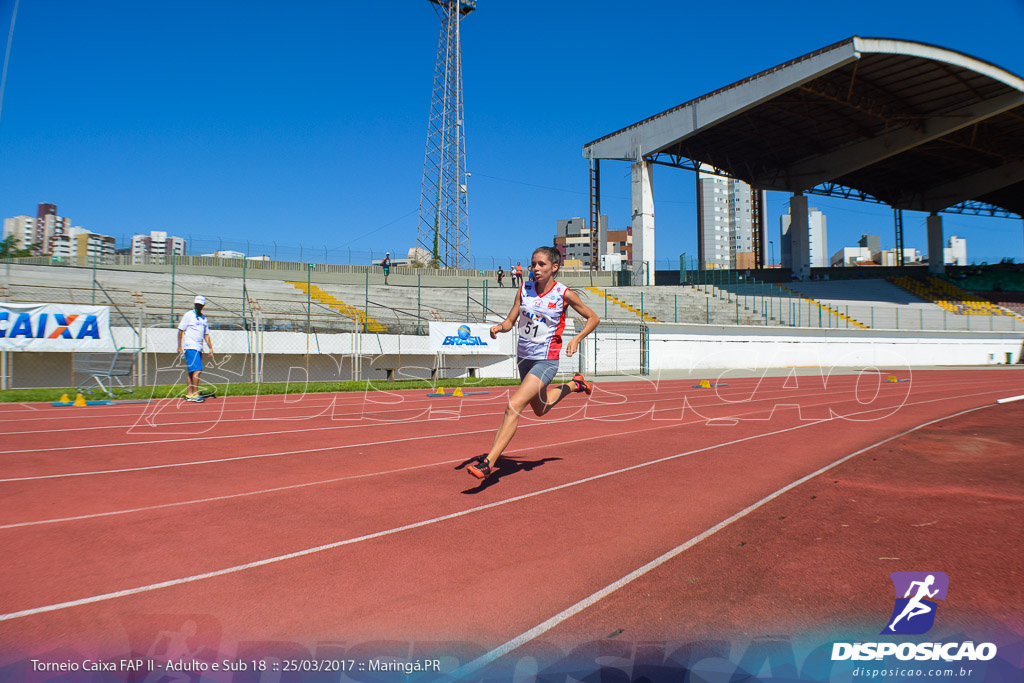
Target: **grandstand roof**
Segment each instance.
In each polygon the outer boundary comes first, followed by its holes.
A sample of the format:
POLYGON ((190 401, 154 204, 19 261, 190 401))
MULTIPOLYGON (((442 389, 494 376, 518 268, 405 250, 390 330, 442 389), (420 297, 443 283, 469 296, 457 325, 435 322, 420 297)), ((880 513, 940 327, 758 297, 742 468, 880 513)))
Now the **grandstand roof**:
POLYGON ((855 36, 760 73, 636 123, 584 145, 583 156, 590 159, 648 160, 678 166, 706 164, 761 189, 795 192, 836 184, 906 210, 937 211, 968 201, 984 202, 1024 216, 1024 78, 967 54, 917 42, 855 36))

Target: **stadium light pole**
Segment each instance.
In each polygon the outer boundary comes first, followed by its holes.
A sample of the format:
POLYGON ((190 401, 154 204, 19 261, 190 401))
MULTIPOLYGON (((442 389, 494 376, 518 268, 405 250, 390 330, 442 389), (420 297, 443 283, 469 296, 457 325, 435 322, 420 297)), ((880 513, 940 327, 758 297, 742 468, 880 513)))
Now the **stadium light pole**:
POLYGON ((770 264, 768 265, 774 266, 774 252, 773 241, 769 240, 770 248, 770 264))

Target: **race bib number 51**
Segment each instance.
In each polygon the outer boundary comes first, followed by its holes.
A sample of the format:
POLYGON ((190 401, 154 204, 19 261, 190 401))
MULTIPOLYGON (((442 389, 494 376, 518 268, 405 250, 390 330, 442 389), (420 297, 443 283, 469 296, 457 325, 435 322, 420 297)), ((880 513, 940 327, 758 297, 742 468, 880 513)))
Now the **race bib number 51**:
POLYGON ((540 315, 535 319, 524 314, 520 316, 519 325, 519 335, 525 337, 532 339, 543 338, 547 333, 547 326, 540 315))

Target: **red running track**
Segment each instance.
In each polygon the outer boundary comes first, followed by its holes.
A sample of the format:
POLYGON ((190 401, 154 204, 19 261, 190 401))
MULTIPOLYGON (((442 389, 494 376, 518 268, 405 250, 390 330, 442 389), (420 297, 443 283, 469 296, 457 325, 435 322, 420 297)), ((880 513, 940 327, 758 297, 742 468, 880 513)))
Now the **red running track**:
POLYGON ((408 642, 461 643, 480 666, 518 648, 551 644, 565 650, 600 639, 737 638, 865 625, 878 631, 892 606, 890 571, 946 571, 958 593, 946 624, 1024 630, 1021 570, 1024 404, 995 402, 1024 392, 1017 371, 898 372, 901 382, 884 382, 886 373, 788 378, 731 378, 717 389, 693 389, 693 381, 602 383, 591 397, 571 396, 543 419, 525 418, 496 475, 480 485, 463 470, 466 460, 487 450, 502 416, 507 389, 462 399, 427 399, 424 391, 303 396, 229 397, 198 405, 172 401, 78 409, 33 405, 0 406, 0 544, 6 555, 0 583, 0 662, 70 650, 97 657, 145 651, 159 632, 189 630, 189 648, 232 658, 255 642, 273 642, 314 654, 330 643, 408 642))

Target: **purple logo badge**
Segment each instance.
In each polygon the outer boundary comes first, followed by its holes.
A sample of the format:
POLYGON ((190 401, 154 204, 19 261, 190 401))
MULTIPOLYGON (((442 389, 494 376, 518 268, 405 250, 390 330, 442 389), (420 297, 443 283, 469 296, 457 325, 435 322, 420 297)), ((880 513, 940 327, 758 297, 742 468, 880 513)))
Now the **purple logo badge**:
POLYGON ((893 582, 896 597, 894 609, 887 626, 880 634, 896 634, 913 635, 924 634, 933 627, 938 604, 935 600, 945 600, 949 583, 949 577, 943 572, 894 572, 890 576, 893 582))

